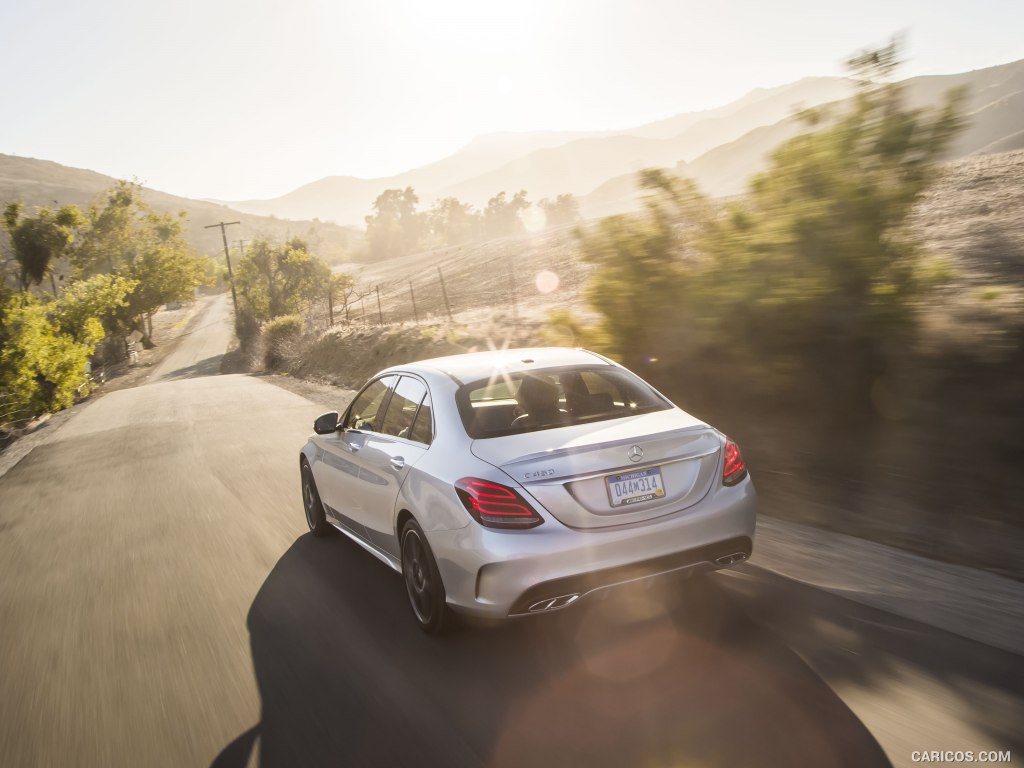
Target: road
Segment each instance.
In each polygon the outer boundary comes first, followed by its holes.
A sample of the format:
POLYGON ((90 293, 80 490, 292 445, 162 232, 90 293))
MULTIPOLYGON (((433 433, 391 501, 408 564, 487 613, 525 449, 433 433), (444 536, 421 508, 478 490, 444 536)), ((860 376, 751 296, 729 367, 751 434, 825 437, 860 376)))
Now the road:
POLYGON ((233 337, 232 322, 233 315, 230 308, 227 294, 221 294, 210 301, 196 321, 187 327, 184 339, 151 373, 148 380, 154 382, 219 375, 220 362, 233 337))
POLYGON ((474 626, 438 640, 420 635, 407 612, 400 578, 341 537, 315 541, 306 531, 299 500, 297 453, 322 407, 255 377, 217 374, 230 327, 228 307, 223 300, 211 304, 144 386, 112 392, 92 402, 0 479, 0 766, 433 766, 794 766, 911 765, 912 750, 1000 749, 1024 756, 1024 659, 750 567, 715 576, 701 600, 682 600, 674 583, 625 589, 560 614, 493 627, 474 626))

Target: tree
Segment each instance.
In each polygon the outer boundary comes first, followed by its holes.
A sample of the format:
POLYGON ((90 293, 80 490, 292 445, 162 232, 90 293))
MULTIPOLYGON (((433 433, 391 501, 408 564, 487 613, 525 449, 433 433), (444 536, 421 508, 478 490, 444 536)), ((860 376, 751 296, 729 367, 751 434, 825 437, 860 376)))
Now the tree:
POLYGON ((137 280, 108 274, 100 274, 87 279, 72 282, 63 292, 55 304, 51 314, 58 331, 81 343, 97 343, 104 336, 102 320, 111 317, 121 309, 128 306, 128 300, 137 286, 137 280))
POLYGON ((514 195, 511 200, 506 200, 506 193, 502 191, 490 199, 483 213, 483 226, 485 233, 488 237, 504 237, 522 232, 524 228, 520 216, 530 205, 526 198, 527 193, 524 189, 514 195))
POLYGON ((196 288, 210 282, 212 276, 207 259, 193 253, 185 238, 186 217, 183 212, 176 215, 156 213, 142 200, 142 189, 138 184, 121 181, 88 208, 86 229, 80 244, 71 254, 77 280, 106 272, 134 281, 134 287, 126 302, 111 319, 114 328, 123 331, 142 321, 147 324, 151 335, 152 315, 165 303, 192 298, 196 288))
POLYGON ((808 357, 815 349, 815 367, 830 413, 862 414, 869 408, 872 383, 887 370, 887 349, 913 332, 916 306, 924 287, 921 280, 922 248, 906 226, 911 209, 934 177, 938 163, 960 127, 961 93, 951 93, 941 107, 930 112, 907 107, 901 86, 888 81, 900 59, 897 40, 886 46, 851 57, 849 65, 860 86, 851 108, 839 115, 811 111, 803 116, 814 129, 783 144, 773 154, 770 167, 752 180, 749 194, 722 217, 705 244, 716 261, 718 277, 735 276, 731 299, 722 309, 730 310, 731 338, 739 349, 761 344, 783 355, 808 357))
POLYGON ((355 295, 356 287, 354 278, 350 275, 338 272, 331 272, 329 286, 329 307, 331 315, 330 320, 332 325, 334 321, 334 313, 344 311, 346 322, 349 318, 349 306, 355 295))
POLYGON ((367 226, 366 236, 372 256, 383 259, 400 256, 410 252, 417 246, 423 230, 424 216, 415 212, 419 200, 412 187, 408 187, 403 190, 395 189, 386 190, 377 197, 373 204, 374 214, 365 218, 367 226))
POLYGON ((70 406, 78 395, 87 393, 91 386, 88 370, 88 361, 105 335, 104 322, 128 304, 128 298, 136 287, 135 281, 119 276, 102 274, 70 283, 56 300, 47 300, 24 292, 0 302, 0 396, 5 412, 21 414, 5 421, 28 419, 43 411, 58 410, 70 406))
POLYGON ((86 212, 87 226, 80 243, 72 255, 72 263, 75 269, 75 277, 84 277, 102 272, 113 273, 125 264, 132 263, 138 250, 138 234, 142 220, 148 211, 141 199, 142 190, 140 184, 121 180, 91 203, 86 212))
POLYGON ((579 203, 572 194, 561 194, 553 201, 542 199, 538 204, 545 214, 546 226, 551 227, 559 227, 572 225, 578 223, 580 219, 579 203))
POLYGON ((322 300, 327 294, 331 272, 325 263, 308 252, 308 245, 300 238, 293 238, 281 246, 276 246, 265 240, 255 241, 239 264, 236 273, 236 282, 244 308, 258 320, 264 322, 283 315, 299 314, 309 302, 318 299, 322 300))
POLYGON ((10 235, 22 293, 0 292, 0 398, 9 419, 29 418, 44 410, 65 408, 91 387, 87 363, 108 331, 124 331, 168 301, 189 298, 206 277, 209 261, 192 255, 184 239, 184 217, 153 213, 141 200, 139 186, 122 181, 89 208, 86 218, 71 205, 54 212, 43 208, 36 217, 23 217, 17 203, 6 206, 3 223, 10 235), (44 300, 27 289, 51 272, 54 259, 68 257, 74 272, 60 295, 52 281, 54 299, 44 300))
POLYGON ((694 299, 700 298, 695 286, 699 274, 695 264, 685 258, 706 226, 709 213, 707 204, 692 183, 653 169, 639 173, 640 186, 652 192, 647 200, 647 214, 642 216, 619 215, 605 218, 592 230, 577 232, 584 260, 596 267, 586 288, 588 301, 603 318, 597 333, 607 339, 610 352, 630 366, 643 367, 648 359, 665 355, 670 349, 679 354, 686 346, 686 339, 679 337, 692 331, 678 320, 684 311, 692 311, 694 299))
POLYGON ((148 324, 148 333, 152 336, 152 315, 165 303, 192 299, 196 288, 207 283, 209 279, 207 260, 192 253, 185 239, 184 228, 184 213, 174 217, 167 214, 147 213, 139 234, 138 250, 133 260, 121 268, 120 273, 136 282, 136 287, 129 296, 128 307, 132 315, 145 317, 148 324))
POLYGON ((651 193, 642 216, 609 218, 581 235, 584 257, 596 266, 588 291, 614 353, 634 365, 656 356, 679 377, 692 376, 698 362, 706 377, 728 369, 736 381, 774 393, 797 391, 803 405, 844 420, 843 431, 867 420, 873 387, 914 333, 916 311, 927 287, 922 278, 923 249, 906 224, 912 208, 935 175, 937 164, 959 128, 960 94, 954 93, 936 110, 917 110, 907 107, 900 86, 889 82, 900 55, 897 42, 853 57, 849 63, 861 86, 844 112, 805 112, 809 131, 777 147, 768 169, 754 178, 745 197, 717 209, 700 197, 691 183, 654 169, 642 172, 638 180, 651 193))
POLYGON ((478 239, 480 227, 480 215, 474 211, 470 204, 460 202, 456 197, 448 197, 436 201, 428 216, 429 227, 436 240, 445 245, 458 245, 478 239))
MULTIPOLYGON (((4 226, 10 237, 15 259, 19 267, 18 281, 22 291, 27 291, 31 285, 39 285, 48 274, 52 279, 51 269, 53 262, 66 254, 75 238, 75 231, 84 224, 84 219, 76 206, 63 206, 55 212, 48 208, 42 208, 35 217, 21 216, 21 204, 9 203, 4 212, 4 226)), ((51 282, 54 296, 57 292, 55 281, 51 282)))

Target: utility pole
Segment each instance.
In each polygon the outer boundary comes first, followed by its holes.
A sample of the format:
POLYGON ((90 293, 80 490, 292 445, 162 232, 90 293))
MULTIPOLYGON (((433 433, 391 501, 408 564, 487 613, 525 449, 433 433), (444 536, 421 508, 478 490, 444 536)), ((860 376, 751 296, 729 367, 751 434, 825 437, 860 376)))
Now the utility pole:
POLYGON ((233 242, 238 246, 240 251, 240 255, 243 260, 245 256, 244 245, 249 241, 247 240, 241 239, 233 242))
POLYGON ((230 258, 228 243, 226 236, 226 227, 240 224, 239 220, 234 222, 221 222, 217 224, 209 225, 203 228, 211 228, 218 227, 221 229, 225 255, 228 270, 233 302, 233 306, 237 317, 237 298, 230 258))

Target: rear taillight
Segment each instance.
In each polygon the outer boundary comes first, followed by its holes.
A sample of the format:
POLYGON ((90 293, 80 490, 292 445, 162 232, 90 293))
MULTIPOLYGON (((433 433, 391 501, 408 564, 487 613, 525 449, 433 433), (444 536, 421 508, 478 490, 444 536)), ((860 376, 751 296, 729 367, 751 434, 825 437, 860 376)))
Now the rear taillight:
POLYGON ((511 528, 520 529, 531 528, 543 523, 543 519, 515 489, 500 484, 476 478, 463 478, 455 483, 456 493, 471 516, 487 528, 511 528))
POLYGON ((724 452, 723 485, 728 486, 734 486, 743 480, 747 475, 747 470, 738 446, 734 441, 727 438, 724 452))

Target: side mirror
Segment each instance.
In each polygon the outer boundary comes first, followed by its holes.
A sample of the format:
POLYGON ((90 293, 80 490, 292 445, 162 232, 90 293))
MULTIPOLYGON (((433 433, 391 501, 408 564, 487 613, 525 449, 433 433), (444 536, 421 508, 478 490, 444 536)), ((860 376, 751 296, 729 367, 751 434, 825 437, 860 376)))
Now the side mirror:
POLYGON ((331 434, 337 431, 339 424, 339 412, 333 411, 319 415, 314 422, 313 428, 315 433, 321 435, 331 434))

